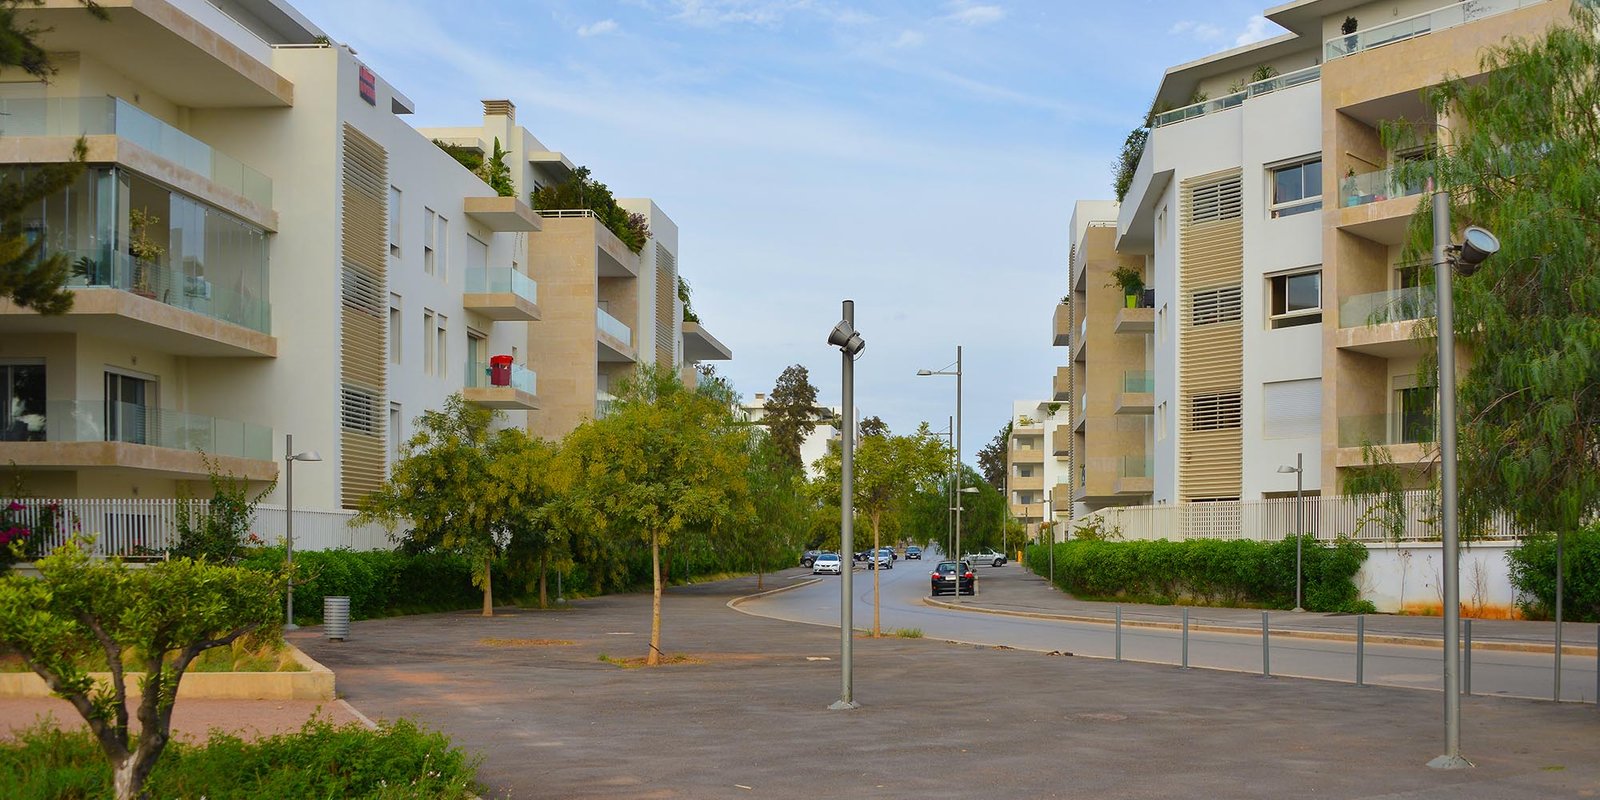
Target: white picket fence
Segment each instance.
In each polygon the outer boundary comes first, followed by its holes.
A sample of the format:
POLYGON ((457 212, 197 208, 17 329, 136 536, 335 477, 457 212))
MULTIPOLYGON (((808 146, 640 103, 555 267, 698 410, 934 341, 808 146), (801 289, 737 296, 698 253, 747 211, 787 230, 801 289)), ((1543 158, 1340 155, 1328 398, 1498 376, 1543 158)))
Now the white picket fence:
MULTIPOLYGON (((1079 518, 1070 527, 1075 530, 1098 518, 1102 529, 1116 529, 1124 540, 1238 539, 1260 541, 1279 541, 1290 535, 1296 528, 1296 498, 1290 497, 1247 502, 1229 501, 1104 508, 1079 518)), ((1331 541, 1341 536, 1365 542, 1439 540, 1437 495, 1426 491, 1405 492, 1398 510, 1377 499, 1351 496, 1304 497, 1302 509, 1304 531, 1323 541, 1331 541), (1389 519, 1403 522, 1397 538, 1389 519)), ((1516 541, 1524 535, 1507 517, 1498 514, 1477 530, 1462 530, 1463 538, 1481 541, 1516 541)))
MULTIPOLYGON (((0 498, 0 508, 5 508, 14 524, 33 529, 45 526, 44 543, 30 546, 36 552, 47 552, 74 535, 93 534, 95 555, 137 558, 161 558, 178 542, 177 513, 180 504, 189 503, 191 514, 204 515, 207 505, 206 500, 73 498, 69 499, 0 498)), ((297 509, 293 512, 295 549, 299 550, 326 550, 333 549, 372 550, 391 549, 395 543, 383 526, 376 524, 350 525, 354 511, 297 509)), ((288 516, 283 506, 260 505, 250 529, 252 541, 274 546, 283 543, 288 516)))

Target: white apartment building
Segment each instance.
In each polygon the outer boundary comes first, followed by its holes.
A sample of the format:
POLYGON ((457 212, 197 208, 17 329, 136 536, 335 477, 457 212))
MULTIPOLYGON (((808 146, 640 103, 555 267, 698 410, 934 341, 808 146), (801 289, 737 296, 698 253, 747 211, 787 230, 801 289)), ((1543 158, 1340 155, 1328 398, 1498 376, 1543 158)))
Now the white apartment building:
MULTIPOLYGON (((815 410, 817 415, 817 424, 801 443, 800 455, 807 477, 814 480, 821 477, 815 463, 842 442, 842 430, 839 422, 842 418, 842 411, 840 406, 817 406, 815 410)), ((761 424, 766 415, 767 394, 756 393, 753 400, 745 403, 741 407, 748 421, 755 424, 761 424)))

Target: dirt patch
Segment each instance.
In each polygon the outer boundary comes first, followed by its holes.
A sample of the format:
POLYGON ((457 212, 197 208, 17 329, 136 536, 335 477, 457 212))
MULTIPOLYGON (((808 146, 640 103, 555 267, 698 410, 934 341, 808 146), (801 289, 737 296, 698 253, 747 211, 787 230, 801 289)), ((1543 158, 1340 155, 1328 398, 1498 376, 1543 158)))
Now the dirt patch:
POLYGON ((515 638, 485 638, 478 640, 478 644, 490 647, 503 648, 526 647, 562 646, 574 645, 574 641, 561 639, 515 638))
MULTIPOLYGON (((599 656, 599 660, 624 669, 636 669, 646 666, 646 657, 623 658, 613 657, 603 654, 599 656)), ((708 663, 704 660, 699 658, 679 654, 681 655, 663 655, 658 666, 681 665, 694 665, 708 663)))
MULTIPOLYGON (((1520 609, 1513 606, 1463 603, 1461 607, 1461 616, 1477 619, 1519 620, 1525 618, 1520 609)), ((1443 605, 1437 602, 1414 602, 1405 604, 1397 613, 1403 616, 1424 616, 1437 617, 1442 616, 1443 605)))

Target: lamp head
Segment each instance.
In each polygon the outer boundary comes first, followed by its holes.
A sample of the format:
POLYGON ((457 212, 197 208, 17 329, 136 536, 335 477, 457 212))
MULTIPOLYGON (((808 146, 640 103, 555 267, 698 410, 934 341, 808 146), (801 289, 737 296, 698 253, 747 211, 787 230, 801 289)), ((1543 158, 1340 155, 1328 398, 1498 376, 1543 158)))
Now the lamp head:
POLYGON ((318 462, 323 460, 318 451, 314 450, 309 450, 290 456, 289 460, 294 461, 318 462))
POLYGON ((931 370, 923 369, 919 369, 916 373, 917 376, 930 376, 934 374, 931 370))
POLYGON ((841 321, 833 328, 828 337, 828 344, 841 348, 847 355, 854 356, 860 353, 865 347, 864 340, 848 321, 841 321))
POLYGON ((966 487, 959 489, 960 493, 971 494, 977 494, 980 490, 976 487, 966 487))
POLYGON ((1290 474, 1298 473, 1300 470, 1299 468, 1286 465, 1278 466, 1277 473, 1290 474))
POLYGON ((1500 245, 1498 238, 1491 232, 1484 228, 1476 226, 1470 226, 1464 231, 1459 258, 1461 265, 1468 268, 1475 267, 1499 251, 1500 245))

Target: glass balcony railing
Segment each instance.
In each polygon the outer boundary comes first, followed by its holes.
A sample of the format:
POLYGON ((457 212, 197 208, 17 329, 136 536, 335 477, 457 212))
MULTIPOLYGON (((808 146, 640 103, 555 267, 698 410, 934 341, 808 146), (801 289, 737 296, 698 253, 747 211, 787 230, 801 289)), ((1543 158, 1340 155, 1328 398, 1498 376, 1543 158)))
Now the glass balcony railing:
POLYGON ((484 362, 469 362, 466 367, 465 388, 513 387, 529 394, 537 395, 537 377, 535 372, 520 364, 510 364, 502 375, 497 376, 492 365, 484 362))
POLYGON ((272 208, 272 182, 268 177, 121 99, 109 97, 0 99, 0 137, 43 136, 115 135, 170 161, 199 174, 265 208, 272 208))
POLYGON ((1338 447, 1358 447, 1369 444, 1376 445, 1388 445, 1432 442, 1436 440, 1435 419, 1430 409, 1417 411, 1340 417, 1338 424, 1338 447))
POLYGON ((1391 168, 1362 174, 1347 175, 1341 182, 1338 197, 1339 205, 1343 207, 1353 207, 1395 198, 1419 195, 1425 191, 1426 182, 1419 177, 1407 182, 1401 182, 1391 168))
POLYGON ((1145 455, 1126 455, 1119 458, 1118 475, 1123 478, 1148 478, 1153 477, 1153 458, 1145 455))
POLYGON ((272 460, 273 431, 265 426, 185 412, 127 403, 110 403, 94 400, 47 402, 43 428, 46 442, 119 442, 261 460, 272 460))
POLYGON ((617 398, 609 393, 604 391, 596 391, 596 404, 595 419, 603 418, 609 415, 612 411, 617 398))
POLYGON ((611 315, 603 309, 597 308, 597 330, 631 346, 632 346, 632 333, 631 328, 611 315))
POLYGON ((465 279, 466 283, 465 291, 469 293, 512 293, 531 302, 537 303, 537 286, 536 281, 512 267, 472 267, 466 270, 465 279))
POLYGON ((1412 287, 1351 296, 1341 300, 1339 308, 1340 328, 1348 328, 1405 321, 1434 316, 1436 307, 1436 297, 1432 291, 1418 287, 1412 287))
POLYGON ((1246 89, 1247 96, 1251 98, 1320 80, 1321 65, 1313 66, 1294 71, 1249 84, 1246 89))
POLYGON ((1462 2, 1353 33, 1334 37, 1325 41, 1324 60, 1329 61, 1373 48, 1417 37, 1435 31, 1460 26, 1474 21, 1545 2, 1547 0, 1467 0, 1462 2))
POLYGON ((151 298, 163 303, 264 333, 271 333, 271 306, 267 300, 213 283, 204 276, 193 274, 183 268, 160 265, 122 253, 110 253, 102 251, 69 251, 65 253, 71 267, 67 285, 94 288, 113 288, 151 298))
POLYGON ((1122 393, 1153 393, 1153 372, 1146 370, 1139 371, 1125 371, 1123 374, 1122 393))
POLYGON ((1175 109, 1155 115, 1152 127, 1162 127, 1220 111, 1237 107, 1243 104, 1247 96, 1246 91, 1240 91, 1217 98, 1175 109))

